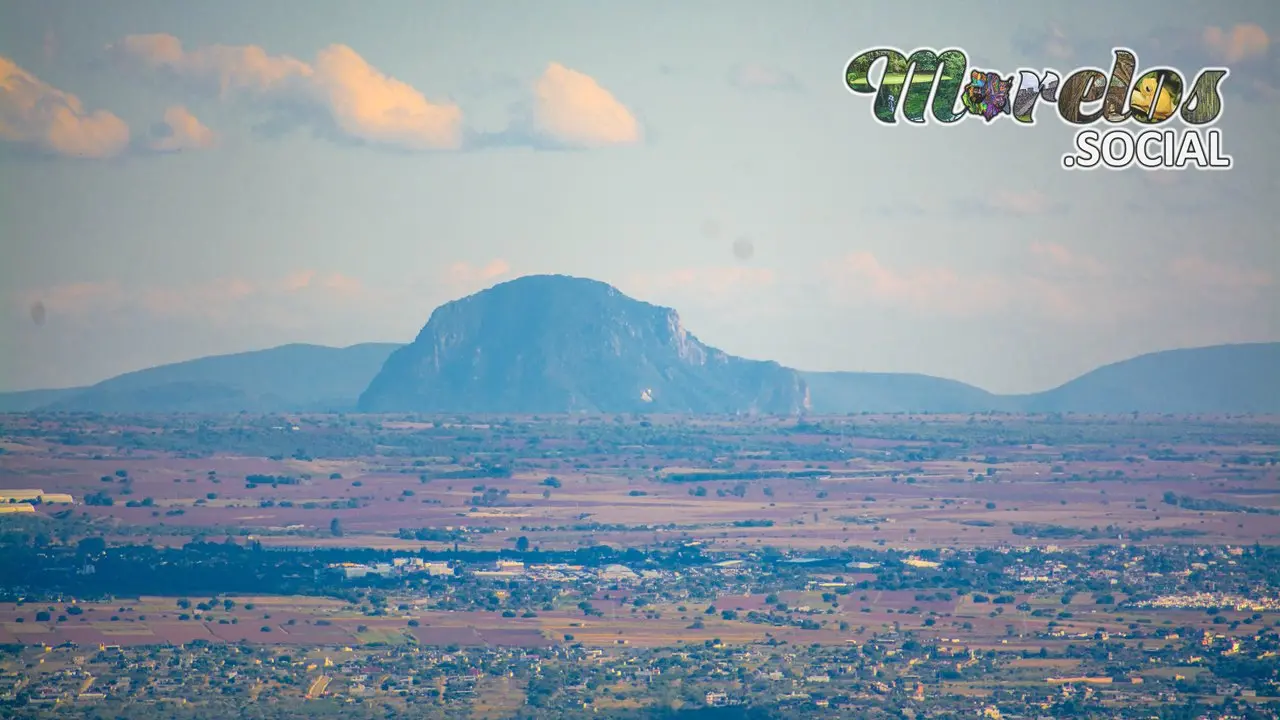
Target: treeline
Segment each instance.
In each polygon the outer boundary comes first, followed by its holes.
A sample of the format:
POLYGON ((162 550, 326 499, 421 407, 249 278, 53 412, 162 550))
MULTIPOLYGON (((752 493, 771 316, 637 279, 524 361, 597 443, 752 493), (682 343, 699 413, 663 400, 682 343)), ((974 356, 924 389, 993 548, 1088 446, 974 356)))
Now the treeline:
POLYGON ((245 476, 245 481, 248 486, 266 485, 270 485, 274 487, 278 485, 298 485, 301 481, 296 477, 284 475, 256 474, 250 474, 245 476))
POLYGON ((512 469, 509 465, 483 464, 476 467, 453 470, 431 471, 419 472, 419 479, 424 482, 435 480, 491 479, 496 478, 508 478, 512 476, 512 469))
POLYGON ((1250 506, 1214 499, 1193 497, 1185 495, 1180 496, 1171 491, 1166 491, 1162 500, 1166 504, 1173 505, 1184 509, 1197 511, 1232 512, 1251 514, 1280 515, 1280 509, 1250 506))
POLYGON ((1092 527, 1088 529, 1048 524, 1016 524, 1010 529, 1013 534, 1022 537, 1032 537, 1042 539, 1093 539, 1114 538, 1122 535, 1126 538, 1135 542, 1151 538, 1167 537, 1180 538, 1202 536, 1205 532, 1188 528, 1153 528, 1149 529, 1139 528, 1122 528, 1111 524, 1103 528, 1092 527))
POLYGON ((428 551, 409 552, 358 548, 322 548, 302 550, 265 549, 256 544, 192 542, 177 548, 159 548, 146 545, 105 546, 101 538, 88 538, 75 546, 7 545, 0 553, 0 576, 5 580, 0 595, 65 594, 83 598, 149 595, 258 594, 336 595, 351 587, 404 583, 400 577, 386 581, 373 577, 348 579, 329 571, 329 565, 344 562, 367 563, 391 562, 394 558, 418 556, 426 560, 445 560, 471 564, 491 563, 501 558, 520 559, 530 563, 560 563, 596 567, 614 564, 661 569, 676 569, 709 563, 697 547, 682 547, 666 552, 596 546, 568 551, 428 551))
POLYGON ((783 471, 700 471, 671 473, 660 476, 660 481, 675 483, 721 481, 740 481, 774 479, 806 479, 825 478, 833 475, 830 470, 817 469, 817 470, 783 471))

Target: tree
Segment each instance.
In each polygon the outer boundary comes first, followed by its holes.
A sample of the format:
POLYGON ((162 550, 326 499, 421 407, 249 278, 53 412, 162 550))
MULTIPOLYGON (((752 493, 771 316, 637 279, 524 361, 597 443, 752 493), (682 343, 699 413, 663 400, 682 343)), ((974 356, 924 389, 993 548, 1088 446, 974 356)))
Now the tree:
POLYGON ((526 536, 520 536, 516 542, 516 550, 523 553, 528 551, 530 543, 526 536))
POLYGON ((330 527, 330 531, 333 536, 338 537, 343 536, 343 530, 339 519, 335 517, 331 520, 330 527))
POLYGON ((82 539, 78 543, 78 550, 81 555, 94 555, 103 553, 106 549, 105 539, 98 537, 87 537, 82 539))

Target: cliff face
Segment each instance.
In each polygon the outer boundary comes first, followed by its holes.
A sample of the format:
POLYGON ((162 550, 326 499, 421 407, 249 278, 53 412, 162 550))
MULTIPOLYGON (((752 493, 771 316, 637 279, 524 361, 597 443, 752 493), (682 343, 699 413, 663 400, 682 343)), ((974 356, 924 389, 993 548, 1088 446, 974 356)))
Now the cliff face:
POLYGON ((707 413, 759 412, 769 414, 791 414, 805 409, 807 389, 799 373, 772 362, 745 360, 705 345, 684 328, 676 311, 632 299, 605 283, 572 277, 547 275, 522 277, 439 307, 412 343, 394 351, 358 401, 361 411, 548 413, 573 411, 707 413))

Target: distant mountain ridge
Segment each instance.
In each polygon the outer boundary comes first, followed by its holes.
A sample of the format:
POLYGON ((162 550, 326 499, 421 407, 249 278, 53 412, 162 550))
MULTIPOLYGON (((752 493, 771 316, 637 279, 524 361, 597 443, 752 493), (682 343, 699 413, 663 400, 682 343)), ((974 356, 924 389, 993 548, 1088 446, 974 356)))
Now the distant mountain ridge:
POLYGON ((127 373, 87 387, 0 393, 0 412, 56 411, 225 413, 230 412, 563 412, 568 411, 711 413, 756 412, 768 414, 873 412, 960 413, 993 411, 1051 413, 1237 413, 1280 414, 1280 343, 1236 344, 1156 352, 1104 366, 1051 390, 1027 395, 998 395, 962 382, 918 374, 796 371, 768 361, 744 360, 704 344, 684 328, 676 311, 632 299, 605 283, 566 276, 531 276, 504 283, 437 308, 412 344, 370 343, 341 348, 302 344, 197 359, 127 373))
POLYGON ((906 412, 923 413, 962 413, 1017 409, 1017 401, 1008 396, 997 395, 977 387, 958 381, 920 374, 860 372, 802 372, 812 399, 812 411, 816 414, 839 414, 851 412, 888 413, 906 412))
POLYGON ((352 411, 359 395, 398 343, 368 343, 339 348, 305 344, 291 344, 265 350, 205 357, 127 373, 84 388, 0 394, 0 411, 19 412, 33 410, 115 412, 196 412, 203 413, 295 411, 352 411))
POLYGON ((1122 413, 1136 411, 1166 413, 1242 413, 1263 414, 1280 413, 1280 343, 1248 343, 1173 350, 1150 353, 1101 367, 1054 389, 1039 393, 1011 398, 1020 410, 1028 412, 1071 412, 1101 414, 1122 413))

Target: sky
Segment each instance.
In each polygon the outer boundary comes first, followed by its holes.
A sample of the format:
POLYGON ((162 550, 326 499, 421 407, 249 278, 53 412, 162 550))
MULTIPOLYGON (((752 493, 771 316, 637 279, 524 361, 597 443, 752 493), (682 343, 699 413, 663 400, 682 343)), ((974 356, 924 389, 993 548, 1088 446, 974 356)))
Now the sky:
POLYGON ((690 332, 727 352, 809 370, 916 372, 958 379, 1001 393, 1051 388, 1100 365, 1152 351, 1224 343, 1280 340, 1276 121, 1280 98, 1280 7, 1273 0, 1093 2, 560 2, 340 2, 327 0, 199 3, 2 0, 0 9, 0 390, 77 386, 165 362, 300 342, 334 345, 411 340, 439 304, 528 273, 559 273, 600 279, 639 299, 676 308, 690 332), (1112 47, 1134 48, 1141 68, 1228 66, 1220 128, 1235 167, 1225 172, 1064 171, 1059 158, 1072 149, 1073 130, 1043 109, 1035 126, 970 119, 953 126, 888 127, 873 120, 870 97, 850 94, 842 82, 846 63, 863 49, 965 48, 973 66, 1000 70, 1110 68, 1112 47))

